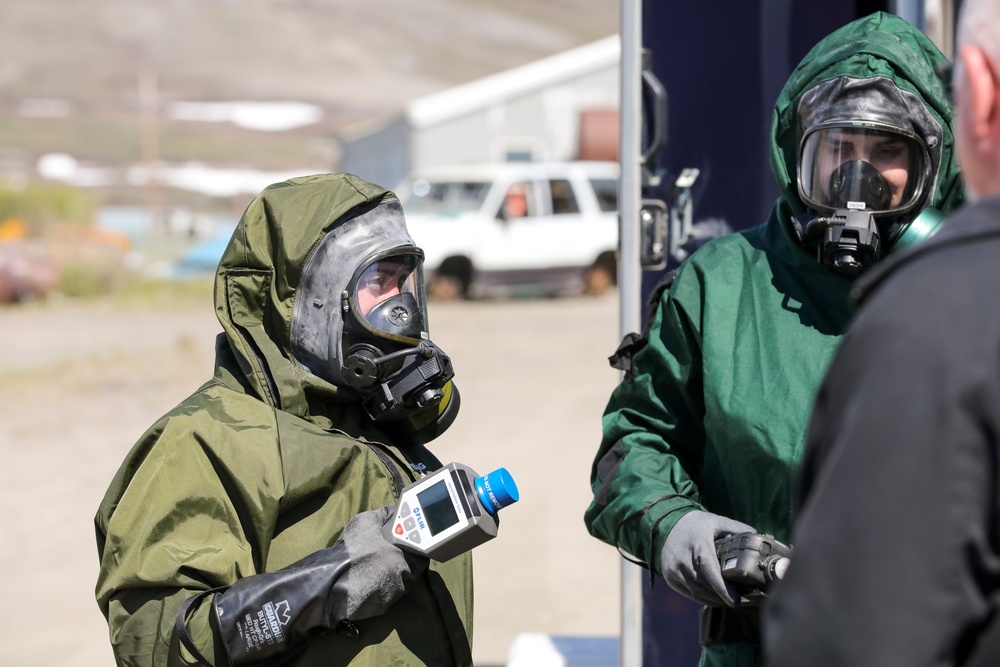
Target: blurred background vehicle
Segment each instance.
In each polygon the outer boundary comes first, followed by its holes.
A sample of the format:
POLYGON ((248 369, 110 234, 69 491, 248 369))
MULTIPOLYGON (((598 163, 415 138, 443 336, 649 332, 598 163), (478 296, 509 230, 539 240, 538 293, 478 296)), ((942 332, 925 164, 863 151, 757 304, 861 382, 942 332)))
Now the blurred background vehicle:
POLYGON ((517 162, 429 169, 418 173, 400 191, 411 235, 424 252, 429 295, 434 298, 447 299, 514 291, 549 294, 576 293, 604 294, 616 281, 618 163, 614 162, 583 161, 558 163, 517 162))
POLYGON ((11 303, 22 303, 45 297, 58 286, 61 272, 54 260, 49 257, 39 253, 38 249, 22 242, 0 244, 0 304, 11 303))

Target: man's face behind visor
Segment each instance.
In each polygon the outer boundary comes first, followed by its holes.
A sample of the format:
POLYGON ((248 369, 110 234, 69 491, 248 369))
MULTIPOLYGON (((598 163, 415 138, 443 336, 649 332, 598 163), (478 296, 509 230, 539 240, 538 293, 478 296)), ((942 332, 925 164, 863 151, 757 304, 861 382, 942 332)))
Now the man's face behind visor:
POLYGON ((922 178, 925 171, 925 151, 916 137, 886 129, 852 126, 830 126, 815 129, 804 138, 800 166, 800 188, 804 201, 820 211, 830 211, 840 209, 865 209, 875 213, 896 214, 913 207, 920 195, 922 178))
POLYGON ((421 267, 422 255, 418 249, 401 250, 375 259, 358 271, 352 283, 353 296, 352 301, 358 318, 371 333, 377 336, 385 334, 413 339, 405 344, 412 345, 426 337, 427 326, 421 267))
POLYGON ((360 275, 357 282, 357 298, 359 309, 364 317, 368 315, 375 306, 384 301, 403 292, 414 292, 414 284, 413 271, 411 266, 397 258, 392 258, 379 261, 367 267, 360 275))

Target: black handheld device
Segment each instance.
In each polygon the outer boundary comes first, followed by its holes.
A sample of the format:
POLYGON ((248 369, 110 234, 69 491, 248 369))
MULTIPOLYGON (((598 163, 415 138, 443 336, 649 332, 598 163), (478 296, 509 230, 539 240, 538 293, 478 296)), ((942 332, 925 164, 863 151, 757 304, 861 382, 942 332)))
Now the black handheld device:
POLYGON ((769 535, 745 532, 730 535, 716 540, 716 547, 723 578, 735 585, 740 594, 743 602, 759 601, 767 595, 768 588, 773 582, 782 578, 789 564, 792 549, 769 535))

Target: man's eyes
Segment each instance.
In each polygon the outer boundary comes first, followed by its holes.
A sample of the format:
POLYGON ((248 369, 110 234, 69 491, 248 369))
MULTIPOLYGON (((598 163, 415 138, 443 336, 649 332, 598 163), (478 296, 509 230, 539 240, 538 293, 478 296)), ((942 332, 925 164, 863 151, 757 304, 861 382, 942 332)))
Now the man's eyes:
MULTIPOLYGON (((876 156, 887 159, 899 157, 905 153, 906 147, 903 143, 899 142, 891 142, 893 143, 881 144, 875 147, 874 152, 876 156)), ((840 141, 830 141, 827 145, 831 153, 841 156, 843 158, 854 156, 856 152, 856 148, 854 142, 840 141)))
POLYGON ((829 150, 833 153, 843 156, 851 156, 854 152, 854 147, 853 143, 834 140, 832 140, 827 143, 829 150))
POLYGON ((362 286, 366 289, 374 289, 384 290, 396 285, 399 274, 386 272, 380 272, 378 273, 369 275, 364 278, 362 286))
POLYGON ((364 282, 364 287, 368 289, 384 289, 388 282, 387 276, 378 275, 374 275, 366 278, 364 282))
POLYGON ((893 143, 879 146, 877 150, 877 154, 883 157, 897 157, 903 154, 905 147, 900 143, 893 143))

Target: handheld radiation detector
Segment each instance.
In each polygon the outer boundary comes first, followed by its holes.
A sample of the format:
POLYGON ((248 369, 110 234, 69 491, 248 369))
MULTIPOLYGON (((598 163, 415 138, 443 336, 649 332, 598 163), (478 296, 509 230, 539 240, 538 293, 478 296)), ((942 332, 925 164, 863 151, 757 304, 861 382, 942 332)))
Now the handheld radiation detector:
POLYGON ((499 510, 517 501, 520 496, 515 483, 506 469, 500 468, 484 476, 479 476, 470 467, 457 463, 451 463, 402 489, 395 516, 383 529, 386 539, 403 549, 443 562, 469 550, 495 537, 499 526, 499 510))

